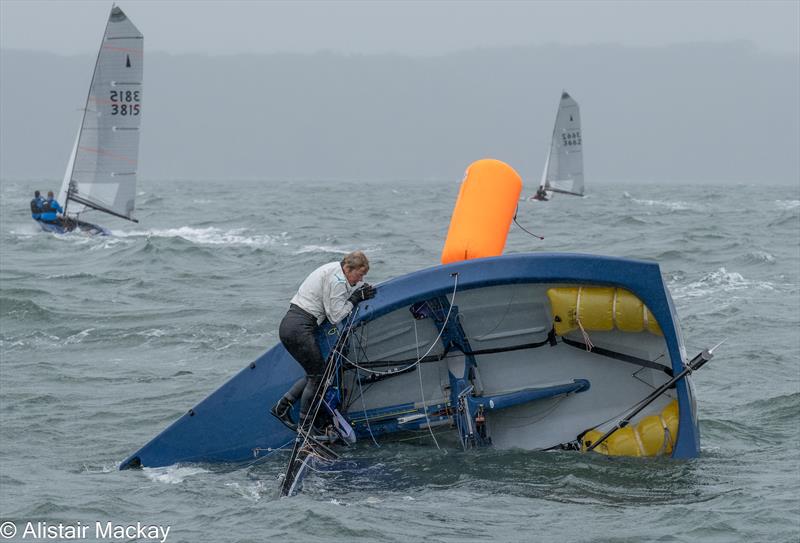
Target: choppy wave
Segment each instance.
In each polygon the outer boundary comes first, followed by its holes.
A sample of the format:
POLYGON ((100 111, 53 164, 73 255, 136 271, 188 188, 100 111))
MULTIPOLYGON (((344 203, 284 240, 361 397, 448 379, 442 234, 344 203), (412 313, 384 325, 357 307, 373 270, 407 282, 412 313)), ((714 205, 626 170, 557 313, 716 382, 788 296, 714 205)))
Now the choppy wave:
POLYGON ((324 245, 310 244, 308 245, 304 245, 295 251, 294 254, 299 255, 303 255, 311 253, 328 253, 338 255, 344 255, 353 251, 360 250, 374 257, 377 254, 381 252, 381 247, 376 245, 377 246, 358 247, 354 245, 337 246, 333 245, 324 245))
POLYGON ((64 344, 79 343, 85 338, 93 331, 96 330, 93 328, 88 328, 76 334, 74 334, 66 338, 64 344))
POLYGON ((775 290, 774 284, 768 281, 756 281, 747 279, 737 272, 728 272, 723 266, 715 271, 708 273, 698 280, 685 285, 677 284, 671 288, 674 298, 685 297, 691 298, 708 296, 716 293, 748 290, 752 289, 775 290))
POLYGON ((250 501, 257 502, 266 496, 270 496, 274 495, 274 485, 267 481, 261 480, 246 484, 235 482, 226 483, 226 486, 232 489, 237 494, 250 501))
POLYGON ((627 225, 631 226, 644 225, 649 224, 650 220, 630 215, 626 215, 621 217, 617 220, 616 225, 620 225, 623 226, 627 225))
MULTIPOLYGON (((674 298, 689 352, 729 338, 709 365, 694 377, 702 437, 701 457, 691 461, 623 459, 559 452, 463 450, 455 443, 432 446, 429 438, 374 446, 368 439, 345 451, 335 470, 308 474, 305 492, 289 501, 274 498, 288 455, 281 452, 238 466, 185 465, 119 472, 117 462, 146 443, 278 341, 277 329, 289 298, 312 266, 355 249, 365 250, 371 261, 373 283, 438 263, 458 186, 452 183, 352 183, 326 197, 324 214, 310 195, 322 183, 305 185, 303 195, 286 183, 269 186, 275 198, 237 199, 217 184, 177 183, 168 190, 145 180, 139 226, 109 218, 110 238, 43 233, 16 206, 27 201, 27 186, 0 185, 0 386, 3 396, 0 430, 0 483, 13 491, 0 494, 0 509, 15 518, 100 519, 108 517, 172 524, 175 541, 349 538, 355 540, 527 540, 535 530, 551 539, 587 541, 591 539, 713 541, 732 535, 743 540, 798 541, 797 472, 800 456, 797 325, 800 207, 794 187, 768 191, 746 184, 733 191, 697 186, 632 185, 624 199, 616 188, 592 191, 592 198, 560 198, 521 207, 521 224, 548 237, 543 244, 512 228, 506 251, 568 251, 657 260, 674 298), (675 532, 677 516, 689 530, 675 532)), ((264 183, 236 184, 246 194, 263 194, 264 183)), ((269 405, 253 411, 253 421, 264 421, 269 405)))
POLYGON ((800 207, 800 200, 776 200, 775 203, 778 208, 785 209, 795 209, 800 207))
POLYGON ((189 466, 172 465, 167 467, 159 468, 143 468, 143 472, 147 478, 154 482, 169 484, 178 484, 183 482, 188 478, 202 474, 209 473, 209 470, 197 467, 189 466))
POLYGON ((673 211, 702 211, 705 207, 694 202, 678 201, 655 200, 647 199, 641 199, 630 197, 631 201, 637 204, 650 207, 664 208, 673 211))
POLYGON ((305 245, 295 251, 295 254, 316 253, 322 252, 325 253, 339 254, 344 255, 355 249, 349 249, 340 247, 320 245, 305 245))
POLYGON ((800 409, 800 391, 794 393, 762 399, 755 400, 748 405, 752 412, 756 413, 762 424, 773 425, 780 423, 790 423, 796 426, 800 409))
POLYGON ((98 466, 94 466, 84 463, 82 466, 81 472, 89 474, 105 474, 114 473, 118 468, 115 464, 105 464, 98 466))
POLYGON ((14 297, 8 297, 4 296, 0 298, 0 316, 5 318, 9 317, 20 320, 27 319, 38 319, 47 320, 55 314, 52 311, 30 299, 21 299, 14 297))
POLYGON ((776 262, 775 256, 765 251, 754 251, 746 253, 745 258, 751 262, 756 263, 760 263, 775 264, 776 262))
POLYGON ((796 206, 786 206, 788 207, 783 207, 781 212, 768 223, 768 226, 773 227, 780 227, 790 225, 796 230, 800 224, 800 207, 796 206))
POLYGON ((33 236, 37 236, 44 233, 40 227, 38 227, 32 220, 28 223, 14 225, 13 227, 9 228, 8 232, 11 236, 23 238, 27 239, 33 236))
POLYGON ((120 232, 116 235, 123 238, 140 237, 153 238, 177 238, 201 245, 223 245, 260 247, 280 245, 289 245, 290 236, 287 231, 279 234, 259 234, 250 232, 247 228, 238 228, 227 230, 214 227, 199 228, 184 226, 177 228, 120 232))

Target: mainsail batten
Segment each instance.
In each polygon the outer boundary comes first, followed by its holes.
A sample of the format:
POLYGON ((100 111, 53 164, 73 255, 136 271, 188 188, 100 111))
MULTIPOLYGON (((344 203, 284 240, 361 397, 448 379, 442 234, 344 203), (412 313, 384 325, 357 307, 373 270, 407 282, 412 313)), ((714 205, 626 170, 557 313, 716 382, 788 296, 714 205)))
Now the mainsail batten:
POLYGON ((567 92, 563 92, 561 98, 547 158, 540 185, 540 190, 582 196, 584 191, 584 182, 582 148, 582 137, 579 107, 577 103, 567 92))
POLYGON ((59 196, 70 215, 79 213, 88 207, 133 221, 136 187, 136 172, 138 168, 139 133, 142 111, 143 36, 119 7, 112 7, 98 54, 80 127, 59 196))

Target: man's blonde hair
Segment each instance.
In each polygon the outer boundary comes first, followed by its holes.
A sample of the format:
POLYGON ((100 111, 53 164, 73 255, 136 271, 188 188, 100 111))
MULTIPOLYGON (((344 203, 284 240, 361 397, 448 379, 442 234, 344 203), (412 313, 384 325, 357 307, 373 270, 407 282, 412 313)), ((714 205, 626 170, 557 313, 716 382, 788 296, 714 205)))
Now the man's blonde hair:
POLYGON ((365 254, 361 251, 353 251, 344 257, 341 262, 342 266, 351 270, 364 268, 367 272, 369 269, 369 262, 365 254))

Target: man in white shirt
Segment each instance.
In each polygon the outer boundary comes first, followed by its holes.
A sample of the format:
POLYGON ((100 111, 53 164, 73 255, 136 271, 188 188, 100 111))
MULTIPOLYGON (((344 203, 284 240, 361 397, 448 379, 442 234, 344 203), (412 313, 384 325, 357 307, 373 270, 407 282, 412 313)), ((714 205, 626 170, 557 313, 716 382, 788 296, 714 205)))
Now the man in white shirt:
POLYGON ((297 381, 271 409, 271 413, 287 426, 295 430, 296 424, 292 419, 291 410, 294 403, 301 397, 300 422, 305 421, 325 369, 325 361, 316 340, 317 329, 326 319, 335 325, 349 314, 359 302, 372 298, 376 294, 373 286, 361 282, 369 270, 369 261, 362 251, 355 251, 345 256, 341 262, 332 262, 319 267, 310 274, 301 285, 297 293, 291 300, 289 310, 281 322, 279 329, 279 337, 284 346, 306 372, 306 377, 297 381))

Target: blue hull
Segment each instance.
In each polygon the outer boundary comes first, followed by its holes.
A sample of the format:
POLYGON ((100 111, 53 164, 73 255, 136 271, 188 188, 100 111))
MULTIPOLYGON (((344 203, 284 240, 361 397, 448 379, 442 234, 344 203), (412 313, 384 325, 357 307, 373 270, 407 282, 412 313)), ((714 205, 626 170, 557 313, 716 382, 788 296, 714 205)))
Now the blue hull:
POLYGON ((66 224, 62 223, 51 223, 38 220, 34 221, 41 227, 43 231, 56 234, 66 234, 77 230, 92 235, 96 235, 107 236, 111 235, 111 231, 101 226, 82 221, 72 220, 66 224))
MULTIPOLYGON (((368 322, 419 301, 448 295, 453 289, 453 278, 457 273, 459 290, 463 291, 499 285, 530 284, 593 284, 625 288, 635 294, 650 310, 661 327, 672 372, 677 375, 684 367, 683 344, 673 304, 656 263, 589 255, 543 253, 539 254, 518 254, 468 261, 425 269, 380 284, 375 299, 361 305, 354 325, 368 322)), ((141 466, 162 466, 182 462, 241 462, 253 459, 290 444, 295 436, 270 415, 268 410, 303 372, 298 363, 279 344, 268 351, 121 463, 120 469, 141 466)), ((675 389, 680 415, 679 431, 672 455, 676 458, 691 458, 699 454, 699 433, 691 390, 686 380, 680 380, 675 389)), ((540 393, 529 391, 523 393, 532 398, 540 393)), ((386 431, 399 430, 394 422, 386 431)), ((322 340, 323 352, 330 347, 322 340)))

